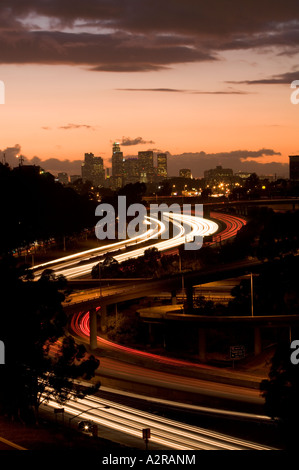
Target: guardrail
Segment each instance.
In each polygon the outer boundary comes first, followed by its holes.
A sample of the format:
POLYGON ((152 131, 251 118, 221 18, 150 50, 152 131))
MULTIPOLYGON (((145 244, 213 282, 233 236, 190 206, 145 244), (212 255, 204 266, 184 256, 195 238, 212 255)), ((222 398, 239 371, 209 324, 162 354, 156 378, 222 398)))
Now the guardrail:
POLYGON ((62 305, 65 306, 71 306, 84 303, 87 303, 94 300, 102 300, 106 299, 110 297, 113 297, 119 294, 123 294, 125 293, 132 292, 135 290, 135 286, 130 289, 128 289, 126 288, 125 290, 113 292, 113 294, 103 295, 100 294, 98 295, 77 301, 74 302, 70 301, 64 301, 62 305))

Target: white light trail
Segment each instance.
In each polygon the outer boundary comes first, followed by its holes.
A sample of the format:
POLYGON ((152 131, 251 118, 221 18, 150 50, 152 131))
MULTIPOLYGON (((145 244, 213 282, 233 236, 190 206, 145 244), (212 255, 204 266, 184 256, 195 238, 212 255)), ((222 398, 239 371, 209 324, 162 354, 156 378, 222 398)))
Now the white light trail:
POLYGON ((95 248, 56 259, 50 261, 39 265, 34 266, 33 270, 40 270, 34 273, 37 278, 40 276, 44 269, 50 267, 58 274, 62 274, 69 268, 75 265, 79 262, 87 261, 93 257, 97 257, 108 252, 124 249, 128 246, 135 244, 139 244, 158 236, 165 231, 165 224, 159 220, 147 217, 144 223, 154 225, 154 228, 151 228, 144 233, 138 236, 107 245, 95 248), (60 272, 56 271, 58 268, 60 272))
MULTIPOLYGON (((68 279, 81 277, 90 274, 92 269, 99 261, 87 262, 90 258, 89 256, 92 252, 99 256, 99 254, 112 252, 122 247, 126 248, 128 245, 139 243, 159 237, 166 230, 165 224, 157 219, 150 217, 146 217, 149 223, 155 224, 155 228, 148 231, 143 235, 95 249, 61 258, 38 266, 35 268, 45 268, 49 265, 58 265, 52 268, 57 275, 63 275, 68 279), (81 262, 86 261, 86 264, 78 265, 79 260, 81 262)), ((150 245, 151 248, 155 247, 160 251, 165 251, 177 247, 186 241, 186 236, 191 237, 203 237, 215 233, 218 229, 218 225, 214 222, 204 218, 181 214, 163 213, 164 217, 169 220, 172 219, 173 226, 179 229, 177 234, 168 240, 158 241, 150 245), (191 228, 187 234, 186 230, 186 226, 191 228)), ((149 246, 113 256, 119 262, 138 257, 143 255, 145 250, 149 248, 149 246)), ((42 270, 35 274, 39 276, 42 270)))
MULTIPOLYGON (((142 429, 149 426, 151 430, 151 442, 170 448, 180 450, 270 450, 271 448, 266 446, 213 431, 184 423, 175 421, 164 417, 155 415, 98 397, 89 395, 83 399, 74 400, 70 400, 63 405, 66 413, 70 414, 73 419, 80 413, 79 420, 89 420, 96 424, 128 434, 141 439, 142 435, 142 429)), ((55 408, 60 407, 55 401, 50 401, 47 405, 55 408)))

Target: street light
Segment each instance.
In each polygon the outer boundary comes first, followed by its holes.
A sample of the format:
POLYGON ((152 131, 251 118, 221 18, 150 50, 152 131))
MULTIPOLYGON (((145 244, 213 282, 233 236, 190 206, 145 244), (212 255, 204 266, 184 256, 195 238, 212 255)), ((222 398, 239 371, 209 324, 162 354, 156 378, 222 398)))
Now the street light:
POLYGON ((99 262, 99 274, 100 290, 100 297, 102 297, 102 291, 101 276, 101 262, 99 262))
POLYGON ((97 409, 108 409, 111 407, 107 405, 102 405, 104 406, 91 407, 86 410, 81 411, 80 413, 69 418, 69 427, 71 426, 71 422, 74 418, 78 418, 81 415, 90 411, 97 409))
MULTIPOLYGON (((68 424, 69 430, 71 427, 71 422, 74 418, 78 418, 81 415, 95 409, 99 409, 103 408, 106 409, 111 408, 107 405, 102 405, 104 406, 92 407, 91 407, 86 410, 81 411, 80 413, 69 418, 69 422, 68 424)), ((96 424, 92 426, 92 433, 94 437, 97 437, 98 435, 98 428, 96 424)), ((89 429, 84 426, 84 428, 86 431, 89 429)))
POLYGON ((253 305, 253 274, 251 273, 250 277, 251 275, 251 314, 252 318, 254 316, 253 305))
MULTIPOLYGON (((251 289, 251 315, 253 318, 254 314, 254 301, 253 284, 253 274, 251 271, 250 275, 251 289)), ((257 274, 256 275, 257 277, 257 274)))
POLYGON ((184 305, 185 299, 185 295, 184 280, 184 276, 182 272, 182 269, 181 254, 179 249, 179 271, 181 275, 182 285, 183 302, 183 306, 184 305))

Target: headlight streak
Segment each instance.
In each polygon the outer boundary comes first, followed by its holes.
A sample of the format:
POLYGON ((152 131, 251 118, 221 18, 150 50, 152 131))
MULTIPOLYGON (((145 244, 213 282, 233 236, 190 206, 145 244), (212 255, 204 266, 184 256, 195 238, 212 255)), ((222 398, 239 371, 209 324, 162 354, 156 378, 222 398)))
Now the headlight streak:
MULTIPOLYGON (((66 412, 74 416, 80 412, 86 410, 80 417, 85 418, 97 423, 132 435, 141 439, 141 429, 146 426, 151 427, 152 431, 151 441, 177 450, 212 449, 222 449, 231 450, 244 449, 265 450, 270 448, 218 433, 153 415, 102 399, 93 396, 89 396, 82 400, 75 401, 71 400, 64 406, 66 412), (111 410, 86 411, 92 404, 98 404, 110 406, 111 410), (169 440, 170 433, 173 437, 169 440), (104 413, 105 417, 99 415, 104 413)), ((179 229, 179 233, 170 240, 162 241, 150 246, 156 246, 160 252, 177 246, 185 241, 185 229, 178 221, 189 225, 191 229, 189 236, 203 236, 213 234, 218 228, 217 224, 208 220, 176 214, 166 214, 172 218, 173 224, 179 229)), ((108 251, 117 245, 130 245, 131 239, 80 253, 82 255, 88 255, 92 252, 107 249, 108 251)), ((145 249, 141 249, 115 256, 118 261, 143 255, 145 249)), ((81 324, 85 325, 81 331, 89 335, 89 314, 85 313, 81 324)), ((76 257, 80 255, 76 254, 41 265, 38 268, 64 260, 75 259, 72 264, 77 263, 76 257)), ((156 219, 151 219, 160 225, 159 233, 163 233, 163 225, 156 219)), ((157 234, 150 230, 147 238, 153 238, 157 234)), ((73 272, 69 277, 77 277, 83 273, 73 272)), ((48 406, 59 407, 57 403, 50 401, 48 406)), ((87 268, 89 273, 94 264, 90 263, 87 268)), ((228 233, 230 237, 235 225, 228 233)), ((64 270, 56 272, 64 274, 64 270)), ((139 237, 135 237, 139 244, 139 237)))
MULTIPOLYGON (((269 447, 223 434, 155 415, 117 403, 94 396, 88 396, 83 399, 73 400, 69 400, 64 406, 65 411, 75 417, 80 412, 80 419, 87 419, 93 422, 109 428, 126 433, 141 439, 141 432, 144 427, 151 427, 151 442, 164 445, 169 448, 181 450, 269 450, 269 447), (103 407, 109 407, 107 410, 103 407)), ((48 405, 54 408, 60 406, 53 401, 49 401, 48 405)))
MULTIPOLYGON (((93 262, 82 266, 77 266, 71 269, 65 269, 55 271, 57 275, 63 274, 67 279, 75 278, 86 275, 90 274, 92 268, 99 262, 93 262)), ((119 262, 128 259, 135 258, 142 255, 148 247, 135 250, 130 252, 113 256, 119 262)), ((159 227, 159 230, 154 230, 147 238, 148 240, 158 236, 165 231, 165 224, 159 220, 148 217, 148 219, 157 224, 157 227, 159 227)), ((116 244, 111 245, 107 245, 111 248, 107 250, 106 249, 105 254, 111 251, 113 252, 116 244)), ((141 243, 145 240, 140 240, 136 243, 141 243)), ((137 239, 140 237, 136 237, 136 241, 137 239)), ((128 246, 128 243, 124 244, 128 246)))
MULTIPOLYGON (((146 400, 151 402, 170 406, 187 410, 192 410, 196 412, 202 412, 226 416, 236 417, 245 420, 257 420, 260 422, 264 421, 271 422, 272 420, 269 416, 257 414, 251 414, 244 412, 236 411, 232 411, 220 409, 210 408, 206 406, 195 405, 158 398, 150 396, 152 397, 146 397, 146 400)), ((101 386, 101 391, 116 394, 127 397, 135 399, 144 399, 143 395, 122 390, 114 389, 105 386, 101 386)))
MULTIPOLYGON (((155 224, 155 227, 150 229, 141 235, 135 237, 111 244, 95 248, 63 257, 43 263, 39 265, 34 266, 33 270, 35 270, 48 267, 59 263, 62 267, 66 267, 77 263, 83 260, 88 259, 89 255, 93 254, 93 257, 98 256, 103 252, 104 255, 108 251, 113 251, 132 244, 141 243, 158 235, 165 231, 165 225, 159 220, 147 217, 145 222, 148 224, 155 224), (74 260, 70 263, 69 262, 70 260, 74 260)), ((42 271, 37 273, 37 274, 41 274, 42 271)))
MULTIPOLYGON (((185 234, 186 236, 185 226, 188 225, 191 229, 188 235, 192 237, 199 236, 205 236, 214 233, 218 230, 218 225, 214 222, 194 216, 187 216, 183 214, 177 214, 166 213, 162 214, 169 220, 172 219, 173 225, 179 229, 178 233, 169 240, 159 241, 150 245, 150 247, 155 247, 160 251, 164 251, 176 247, 185 242, 185 234)), ((54 270, 57 275, 63 274, 68 279, 76 278, 90 274, 95 262, 89 263, 82 266, 74 266, 79 260, 82 261, 86 253, 89 255, 91 250, 86 251, 75 255, 71 255, 72 262, 58 266, 54 270), (74 257, 78 257, 77 261, 74 257)), ((166 231, 165 224, 157 219, 150 217, 146 217, 151 223, 155 223, 159 230, 155 229, 147 236, 147 240, 156 238, 166 231)), ((143 255, 145 251, 149 246, 114 256, 115 259, 119 262, 129 259, 135 258, 143 255)), ((100 251, 107 250, 104 252, 114 251, 116 246, 127 246, 133 240, 138 243, 141 243, 140 237, 135 237, 135 239, 131 239, 96 249, 99 254, 100 251)), ((54 264, 57 264, 70 258, 66 257, 48 263, 54 264)), ((45 267, 49 265, 47 263, 39 266, 45 267)))
MULTIPOLYGON (((79 418, 92 420, 95 423, 109 428, 141 439, 141 431, 134 429, 128 425, 119 424, 118 419, 116 423, 111 420, 93 416, 89 413, 82 413, 79 418)), ((151 437, 151 441, 161 445, 165 445, 166 447, 181 450, 193 450, 192 448, 188 448, 177 443, 172 445, 171 446, 170 442, 157 437, 153 439, 151 437)), ((81 408, 75 408, 65 405, 64 404, 64 408, 66 412, 75 416, 80 412, 81 412, 81 408)), ((53 401, 49 401, 48 405, 56 409, 57 404, 53 401)))

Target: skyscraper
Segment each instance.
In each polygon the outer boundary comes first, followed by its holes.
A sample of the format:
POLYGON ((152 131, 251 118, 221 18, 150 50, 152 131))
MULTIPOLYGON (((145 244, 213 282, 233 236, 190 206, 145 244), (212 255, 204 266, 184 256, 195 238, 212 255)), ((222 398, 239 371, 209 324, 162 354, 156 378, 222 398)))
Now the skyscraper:
POLYGON ((222 166, 216 166, 216 168, 204 171, 204 177, 206 181, 210 184, 228 183, 232 183, 233 181, 233 170, 229 168, 222 168, 222 166))
POLYGON ((123 186, 124 168, 124 163, 123 152, 121 152, 119 143, 115 142, 113 145, 112 156, 112 186, 114 190, 123 186))
POLYGON ((105 176, 105 172, 102 157, 96 157, 91 153, 85 153, 85 158, 81 169, 83 182, 89 181, 96 187, 104 185, 105 176))
POLYGON ((70 175, 70 183, 72 184, 81 179, 81 175, 70 175))
POLYGON ((105 172, 102 157, 93 157, 93 178, 92 183, 93 181, 94 186, 98 187, 99 186, 103 186, 105 179, 105 172))
POLYGON ((114 142, 113 145, 113 153, 116 153, 121 152, 120 148, 120 144, 118 142, 114 142))
POLYGON ((61 173, 58 173, 58 181, 62 184, 66 185, 69 182, 67 173, 63 172, 59 172, 61 173))
POLYGON ((167 154, 165 153, 159 153, 157 156, 157 174, 158 178, 166 178, 167 176, 167 154))
POLYGON ((82 179, 84 183, 88 181, 92 182, 92 176, 93 162, 94 154, 92 153, 85 153, 84 157, 84 161, 81 168, 82 179))
POLYGON ((139 181, 139 170, 138 159, 136 158, 128 158, 130 159, 125 159, 124 164, 124 184, 128 184, 132 183, 133 184, 139 181))
POLYGON ((191 169, 180 169, 179 172, 179 176, 183 178, 192 178, 192 176, 191 169))
POLYGON ((289 177, 291 181, 299 181, 299 155, 292 155, 294 156, 289 156, 289 177))
POLYGON ((139 182, 149 183, 153 182, 155 173, 154 169, 153 158, 153 152, 151 151, 139 151, 138 154, 139 177, 139 182))

